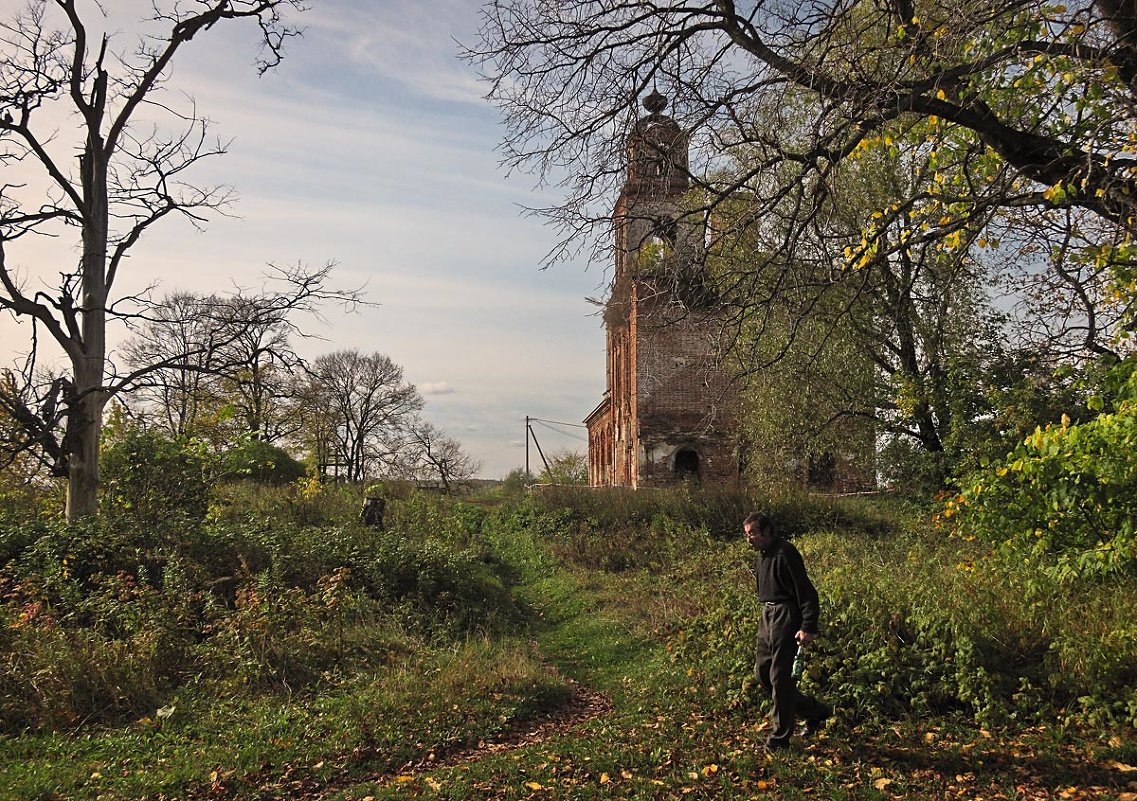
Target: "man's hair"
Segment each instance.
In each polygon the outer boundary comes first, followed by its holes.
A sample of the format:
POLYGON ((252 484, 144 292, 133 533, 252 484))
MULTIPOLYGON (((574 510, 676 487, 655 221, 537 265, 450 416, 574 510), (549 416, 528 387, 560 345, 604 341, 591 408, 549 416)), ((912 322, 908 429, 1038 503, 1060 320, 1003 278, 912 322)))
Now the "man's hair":
POLYGON ((744 520, 743 526, 750 526, 755 527, 760 531, 773 533, 773 520, 769 515, 759 512, 752 512, 744 520))

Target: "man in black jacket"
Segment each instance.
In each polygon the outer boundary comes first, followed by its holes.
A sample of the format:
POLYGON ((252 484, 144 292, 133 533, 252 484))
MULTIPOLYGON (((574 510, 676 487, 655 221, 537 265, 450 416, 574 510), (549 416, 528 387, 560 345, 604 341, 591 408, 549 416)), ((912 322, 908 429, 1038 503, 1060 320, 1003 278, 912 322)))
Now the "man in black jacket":
POLYGON ((797 716, 805 719, 804 736, 812 736, 832 712, 828 706, 798 691, 791 668, 799 645, 804 645, 818 637, 819 595, 807 575, 801 555, 794 545, 778 536, 769 516, 752 512, 743 523, 748 544, 757 551, 756 570, 756 587, 762 610, 757 645, 755 674, 762 687, 771 694, 773 705, 773 731, 767 739, 767 747, 772 750, 787 748, 797 716))

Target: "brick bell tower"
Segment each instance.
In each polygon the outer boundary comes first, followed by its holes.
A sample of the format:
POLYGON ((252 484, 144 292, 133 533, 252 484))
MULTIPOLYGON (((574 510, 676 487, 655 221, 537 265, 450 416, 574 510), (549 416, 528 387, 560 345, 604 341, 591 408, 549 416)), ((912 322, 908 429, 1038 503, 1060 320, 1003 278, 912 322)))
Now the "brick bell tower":
POLYGON ((615 255, 614 281, 604 316, 607 335, 607 388, 603 400, 586 419, 589 442, 589 477, 591 486, 662 487, 688 482, 734 486, 740 481, 739 461, 732 422, 733 395, 729 377, 718 363, 719 322, 714 299, 705 282, 703 265, 704 231, 702 223, 684 214, 683 198, 689 187, 689 136, 665 113, 668 99, 654 91, 642 101, 648 114, 639 119, 627 137, 627 176, 613 212, 615 255))

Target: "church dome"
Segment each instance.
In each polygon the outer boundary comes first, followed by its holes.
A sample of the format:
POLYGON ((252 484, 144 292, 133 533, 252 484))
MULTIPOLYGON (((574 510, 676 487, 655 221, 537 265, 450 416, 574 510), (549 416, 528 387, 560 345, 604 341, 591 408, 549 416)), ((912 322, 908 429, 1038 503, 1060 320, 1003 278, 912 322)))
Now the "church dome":
POLYGON ((670 100, 655 89, 641 101, 648 114, 640 118, 633 127, 627 138, 628 156, 627 188, 631 192, 670 195, 684 192, 688 185, 688 136, 673 118, 663 113, 670 100))

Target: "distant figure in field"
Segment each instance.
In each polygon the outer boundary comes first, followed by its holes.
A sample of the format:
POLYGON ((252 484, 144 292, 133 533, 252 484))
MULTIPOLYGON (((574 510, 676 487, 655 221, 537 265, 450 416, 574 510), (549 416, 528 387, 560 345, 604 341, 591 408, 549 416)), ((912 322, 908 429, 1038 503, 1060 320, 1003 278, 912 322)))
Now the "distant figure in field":
POLYGON ((812 737, 833 712, 828 706, 799 692, 793 672, 793 664, 798 648, 818 637, 819 598, 807 574, 802 557, 794 545, 776 534, 771 517, 755 512, 744 520, 744 532, 748 543, 756 552, 756 588, 762 609, 756 648, 755 675, 760 684, 771 696, 773 703, 773 730, 765 742, 770 751, 788 748, 796 718, 800 716, 805 722, 802 732, 803 737, 812 737))
POLYGON ((384 530, 385 499, 381 497, 369 497, 364 500, 364 505, 361 511, 360 519, 363 524, 380 530, 384 530))

